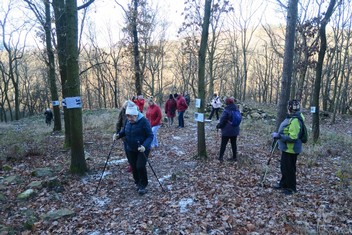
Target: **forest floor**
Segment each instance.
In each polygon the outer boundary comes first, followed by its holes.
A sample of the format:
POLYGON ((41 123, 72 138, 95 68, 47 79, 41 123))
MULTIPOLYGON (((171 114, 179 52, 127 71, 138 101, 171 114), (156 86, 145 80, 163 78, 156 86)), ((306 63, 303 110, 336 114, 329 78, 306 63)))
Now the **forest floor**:
MULTIPOLYGON (((197 124, 194 122, 190 111, 185 121, 187 127, 180 129, 164 126, 159 129, 159 147, 151 153, 150 162, 161 184, 162 188, 151 169, 147 167, 149 178, 148 193, 142 196, 137 193, 131 173, 125 172, 128 166, 121 141, 116 142, 113 146, 112 138, 117 114, 117 110, 101 110, 97 111, 85 111, 83 116, 84 130, 85 156, 90 171, 82 177, 69 174, 70 152, 63 149, 64 137, 62 133, 52 133, 51 128, 44 125, 44 117, 38 116, 0 125, 0 234, 86 234, 90 235, 111 234, 352 234, 352 116, 338 116, 335 124, 331 124, 331 118, 322 119, 320 141, 314 145, 311 139, 304 147, 304 152, 298 157, 297 168, 297 193, 287 196, 271 187, 280 177, 279 162, 280 152, 275 150, 264 185, 259 185, 271 151, 271 139, 270 134, 275 128, 274 120, 264 120, 244 119, 241 125, 241 133, 238 139, 238 163, 225 161, 221 163, 216 159, 219 153, 220 140, 215 127, 216 121, 205 124, 208 159, 197 159, 197 124), (26 200, 17 199, 18 195, 29 188, 33 189, 34 194, 26 200), (110 150, 113 150, 97 193, 95 193, 100 177, 110 150), (37 168, 49 168, 49 174, 42 175, 34 173, 37 168), (52 212, 63 212, 62 216, 54 216, 52 212)), ((308 127, 311 126, 310 114, 306 113, 308 127)), ((230 145, 224 155, 230 158, 230 145)), ((271 115, 276 114, 273 108, 271 115)))

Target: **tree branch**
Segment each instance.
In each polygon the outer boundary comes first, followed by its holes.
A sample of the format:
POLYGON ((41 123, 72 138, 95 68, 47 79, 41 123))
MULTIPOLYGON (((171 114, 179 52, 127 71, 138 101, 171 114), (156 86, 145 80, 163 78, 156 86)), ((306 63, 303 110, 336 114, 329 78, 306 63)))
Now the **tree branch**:
POLYGON ((85 8, 92 4, 95 0, 89 0, 89 1, 82 5, 78 7, 77 6, 77 11, 85 8))

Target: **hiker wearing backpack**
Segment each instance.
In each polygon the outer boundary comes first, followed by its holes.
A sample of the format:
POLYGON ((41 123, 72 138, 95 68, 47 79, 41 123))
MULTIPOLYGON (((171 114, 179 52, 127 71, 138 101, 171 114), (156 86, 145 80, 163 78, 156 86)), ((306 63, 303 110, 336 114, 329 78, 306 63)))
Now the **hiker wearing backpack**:
POLYGON ((214 94, 211 102, 212 108, 212 110, 208 120, 210 120, 211 121, 214 114, 215 112, 217 120, 219 120, 219 111, 222 105, 219 95, 218 97, 217 94, 214 94))
POLYGON ((237 161, 237 137, 239 134, 240 130, 240 126, 239 126, 242 118, 238 108, 233 97, 230 97, 225 100, 226 107, 220 118, 220 120, 216 127, 217 129, 221 129, 221 139, 220 154, 218 160, 223 163, 223 158, 226 147, 229 140, 230 140, 232 149, 232 158, 228 159, 230 161, 237 161))
POLYGON ((274 139, 278 141, 278 148, 282 151, 280 165, 281 175, 281 179, 278 184, 274 186, 274 189, 282 190, 283 194, 290 195, 296 192, 296 165, 297 157, 302 151, 302 141, 304 121, 304 117, 300 110, 300 104, 298 100, 290 100, 287 107, 288 111, 287 117, 285 119, 280 125, 278 132, 273 132, 271 135, 274 139))

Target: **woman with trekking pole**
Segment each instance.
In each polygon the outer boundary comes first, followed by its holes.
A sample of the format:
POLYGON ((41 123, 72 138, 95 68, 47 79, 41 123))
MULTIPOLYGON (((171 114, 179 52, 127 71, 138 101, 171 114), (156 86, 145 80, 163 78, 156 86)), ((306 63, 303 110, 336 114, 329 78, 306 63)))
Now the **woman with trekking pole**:
POLYGON ((126 113, 127 121, 123 129, 118 133, 114 134, 113 139, 115 140, 120 138, 125 137, 126 149, 127 156, 130 166, 131 164, 133 177, 139 194, 142 195, 146 193, 146 188, 148 184, 148 179, 146 166, 147 160, 150 150, 151 144, 153 140, 153 133, 150 125, 148 120, 138 110, 137 105, 128 102, 126 109, 126 113))
POLYGON ((282 174, 279 184, 274 186, 274 189, 282 190, 285 195, 290 195, 296 192, 296 165, 297 157, 302 151, 302 143, 301 138, 302 134, 302 124, 300 120, 304 121, 304 117, 300 110, 300 104, 298 100, 290 100, 287 107, 288 113, 286 118, 280 125, 278 132, 274 132, 270 135, 278 142, 278 148, 282 151, 280 164, 281 176, 282 174))

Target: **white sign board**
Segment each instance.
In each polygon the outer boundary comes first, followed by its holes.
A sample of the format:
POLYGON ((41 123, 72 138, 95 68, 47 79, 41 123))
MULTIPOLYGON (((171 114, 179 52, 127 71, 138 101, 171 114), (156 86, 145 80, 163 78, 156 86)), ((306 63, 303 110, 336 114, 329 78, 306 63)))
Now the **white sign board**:
POLYGON ((317 107, 313 106, 312 105, 310 113, 311 112, 312 113, 316 113, 316 108, 317 107))
POLYGON ((204 122, 204 114, 202 113, 197 113, 197 111, 194 115, 194 120, 198 122, 204 122))
POLYGON ((64 98, 62 101, 62 106, 65 107, 66 107, 66 100, 64 98))
POLYGON ((52 106, 59 106, 60 102, 58 101, 52 101, 52 106))
POLYGON ((195 99, 195 106, 196 108, 200 108, 201 104, 201 99, 195 99))
POLYGON ((76 108, 82 108, 82 104, 81 99, 78 95, 77 97, 66 97, 65 99, 67 108, 69 109, 76 108))

